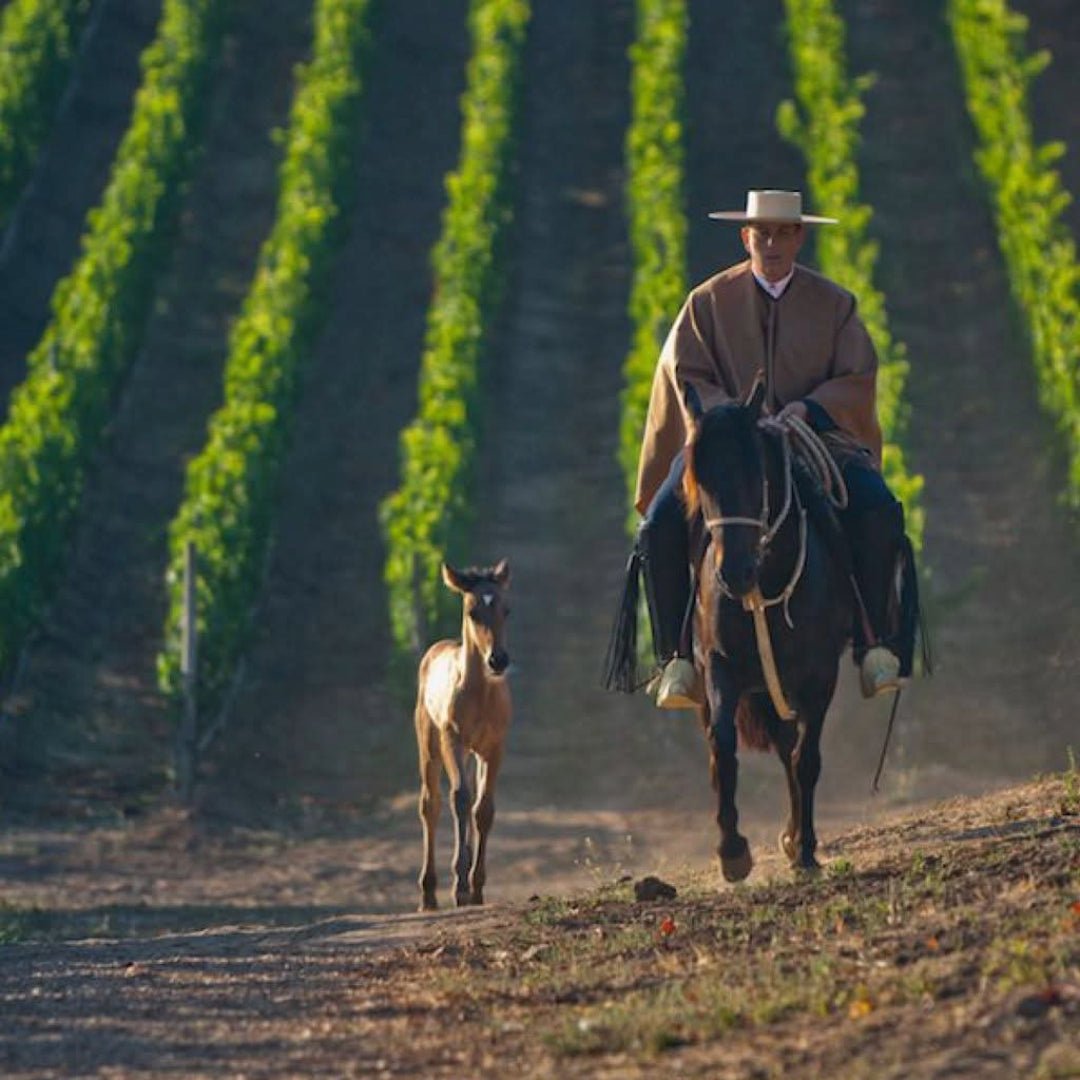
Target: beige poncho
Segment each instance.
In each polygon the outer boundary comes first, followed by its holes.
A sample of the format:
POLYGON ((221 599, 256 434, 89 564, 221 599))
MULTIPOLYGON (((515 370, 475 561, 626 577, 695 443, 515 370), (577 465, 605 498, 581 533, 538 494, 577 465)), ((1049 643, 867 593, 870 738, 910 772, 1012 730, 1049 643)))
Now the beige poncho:
POLYGON ((779 300, 773 300, 755 281, 748 260, 710 278, 691 292, 669 333, 656 368, 641 450, 635 506, 644 513, 686 439, 690 419, 685 415, 681 388, 692 383, 706 409, 722 402, 744 398, 759 375, 766 379, 766 410, 774 414, 791 401, 808 398, 823 406, 838 428, 824 437, 838 460, 861 449, 869 452, 873 464, 880 468, 881 434, 875 411, 877 356, 851 293, 805 267, 796 266, 792 280, 779 300))

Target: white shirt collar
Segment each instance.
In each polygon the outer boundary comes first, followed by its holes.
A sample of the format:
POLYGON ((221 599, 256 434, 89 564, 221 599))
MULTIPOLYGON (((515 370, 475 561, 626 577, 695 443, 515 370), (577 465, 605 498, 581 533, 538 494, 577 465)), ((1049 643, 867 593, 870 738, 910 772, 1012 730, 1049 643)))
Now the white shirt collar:
POLYGON ((775 299, 779 299, 782 295, 791 281, 795 273, 794 268, 783 278, 776 282, 771 282, 759 275, 756 271, 752 271, 755 278, 759 285, 775 299))

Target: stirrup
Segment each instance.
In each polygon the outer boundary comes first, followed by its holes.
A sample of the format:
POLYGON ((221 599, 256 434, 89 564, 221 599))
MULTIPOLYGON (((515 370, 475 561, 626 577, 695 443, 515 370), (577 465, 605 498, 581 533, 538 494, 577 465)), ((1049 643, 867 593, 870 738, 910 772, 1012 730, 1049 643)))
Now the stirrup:
POLYGON ((696 669, 692 663, 684 658, 675 656, 666 665, 660 677, 656 695, 656 707, 663 709, 692 709, 703 703, 704 697, 696 669))
POLYGON ((896 655, 886 648, 879 645, 869 649, 863 658, 860 668, 860 677, 861 691, 864 698, 870 699, 885 693, 895 692, 900 689, 903 681, 899 675, 900 663, 896 655))

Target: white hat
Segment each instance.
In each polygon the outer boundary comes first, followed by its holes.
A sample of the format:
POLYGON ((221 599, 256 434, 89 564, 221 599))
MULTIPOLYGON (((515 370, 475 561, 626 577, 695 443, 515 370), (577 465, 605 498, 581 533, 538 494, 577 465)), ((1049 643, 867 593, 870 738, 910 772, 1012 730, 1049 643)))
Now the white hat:
POLYGON ((715 211, 708 214, 711 219, 745 222, 763 222, 825 224, 838 223, 836 218, 802 214, 802 193, 795 191, 763 190, 752 190, 747 193, 746 211, 715 211))

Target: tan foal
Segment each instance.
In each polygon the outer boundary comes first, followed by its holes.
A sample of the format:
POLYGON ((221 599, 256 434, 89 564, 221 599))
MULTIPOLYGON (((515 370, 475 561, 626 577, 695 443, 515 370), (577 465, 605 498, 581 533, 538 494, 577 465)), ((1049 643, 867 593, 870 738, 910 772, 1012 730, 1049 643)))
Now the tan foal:
POLYGON ((419 810, 423 831, 423 864, 420 876, 421 910, 436 909, 435 833, 440 810, 440 780, 443 767, 448 775, 455 830, 453 865, 456 905, 483 904, 487 839, 494 819, 494 791, 511 717, 511 696, 506 675, 510 659, 505 646, 505 625, 509 610, 505 599, 510 577, 506 559, 492 567, 459 571, 444 563, 442 571, 445 584, 463 598, 462 640, 443 640, 431 645, 420 662, 415 720, 421 784, 419 810), (476 799, 472 802, 466 766, 470 755, 476 760, 476 799))

